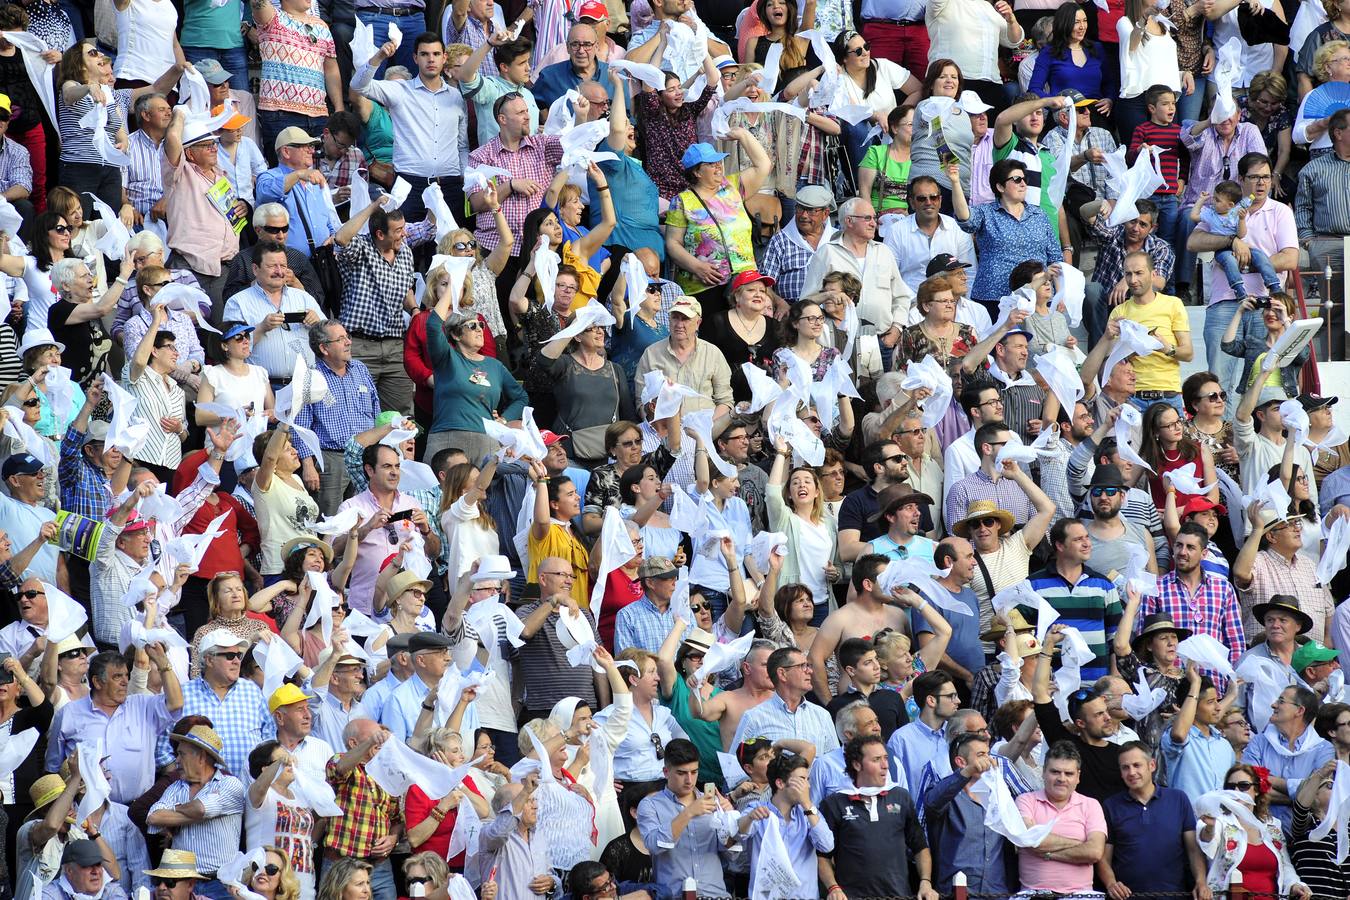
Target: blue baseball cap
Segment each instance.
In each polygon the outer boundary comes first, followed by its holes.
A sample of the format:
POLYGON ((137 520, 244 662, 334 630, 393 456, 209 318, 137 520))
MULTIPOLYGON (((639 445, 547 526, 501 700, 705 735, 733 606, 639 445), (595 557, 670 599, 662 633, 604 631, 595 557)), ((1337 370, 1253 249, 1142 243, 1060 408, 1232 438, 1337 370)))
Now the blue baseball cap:
POLYGON ((726 158, 728 154, 718 152, 711 144, 700 142, 692 145, 685 151, 681 159, 681 165, 683 169, 689 169, 701 164, 719 162, 726 158))
POLYGON ((42 462, 30 454, 26 453, 18 453, 8 457, 0 468, 0 478, 5 480, 14 475, 34 475, 41 471, 43 467, 42 462))

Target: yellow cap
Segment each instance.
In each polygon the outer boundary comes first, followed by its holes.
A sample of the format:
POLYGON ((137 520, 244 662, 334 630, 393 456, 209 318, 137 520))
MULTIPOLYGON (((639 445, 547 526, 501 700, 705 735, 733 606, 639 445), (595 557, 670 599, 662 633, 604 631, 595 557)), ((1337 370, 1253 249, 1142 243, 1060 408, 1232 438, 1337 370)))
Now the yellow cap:
POLYGON ((293 684, 285 683, 272 694, 268 701, 269 711, 274 712, 279 708, 301 702, 308 702, 308 698, 302 690, 293 684))

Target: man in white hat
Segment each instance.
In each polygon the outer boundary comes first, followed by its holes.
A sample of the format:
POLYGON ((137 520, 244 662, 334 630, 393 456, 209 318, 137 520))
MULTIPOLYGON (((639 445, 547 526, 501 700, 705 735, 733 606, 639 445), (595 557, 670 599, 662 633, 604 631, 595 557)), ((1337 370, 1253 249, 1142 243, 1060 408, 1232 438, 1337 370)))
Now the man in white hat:
MULTIPOLYGON (((214 877, 218 868, 233 856, 240 841, 246 791, 240 779, 229 773, 222 751, 224 747, 221 737, 208 725, 195 725, 185 734, 169 734, 182 774, 150 808, 146 821, 150 834, 171 833, 175 849, 195 852, 198 867, 212 880, 198 886, 198 893, 203 896, 227 900, 229 895, 214 877)), ((217 710, 212 721, 223 722, 226 718, 217 710)))
MULTIPOLYGON (((204 715, 214 723, 222 744, 218 753, 232 772, 246 772, 248 754, 261 741, 276 738, 276 727, 260 689, 252 680, 240 678, 242 656, 249 650, 249 641, 223 628, 217 628, 203 636, 198 649, 201 674, 184 685, 182 715, 204 715)), ((170 755, 167 741, 161 741, 160 764, 168 764, 170 755)))
POLYGON ((458 580, 445 621, 445 630, 454 638, 462 622, 462 632, 456 644, 455 653, 465 652, 464 643, 472 643, 474 657, 493 672, 493 677, 479 689, 475 705, 480 726, 487 731, 494 744, 497 759, 508 767, 519 759, 516 719, 511 687, 513 667, 508 658, 514 651, 508 639, 508 625, 513 626, 512 619, 519 621, 513 612, 501 605, 507 584, 516 574, 505 556, 495 554, 484 557, 458 580))
POLYGON ((203 291, 210 296, 217 317, 222 309, 226 266, 239 251, 238 235, 232 224, 234 218, 247 215, 247 204, 237 198, 231 188, 224 198, 213 198, 211 192, 226 176, 218 164, 218 150, 214 132, 206 129, 203 121, 196 118, 188 122, 184 107, 177 107, 165 138, 163 150, 166 166, 163 201, 165 206, 168 237, 166 242, 172 253, 167 263, 171 268, 186 268, 192 271, 203 291))

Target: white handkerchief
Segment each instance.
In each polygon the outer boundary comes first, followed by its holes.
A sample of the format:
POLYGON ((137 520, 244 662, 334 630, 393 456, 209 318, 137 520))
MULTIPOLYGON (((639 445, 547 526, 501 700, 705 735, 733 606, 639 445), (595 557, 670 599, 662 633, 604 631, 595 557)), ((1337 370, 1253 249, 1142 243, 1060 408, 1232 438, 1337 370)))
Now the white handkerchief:
POLYGON ((397 736, 389 735, 379 750, 366 765, 366 773, 384 790, 395 797, 402 797, 414 783, 425 792, 428 797, 442 798, 450 793, 454 788, 453 772, 442 764, 413 752, 397 736))
POLYGON ((396 23, 390 22, 387 31, 387 39, 395 44, 396 49, 400 46, 403 38, 401 31, 396 23))
POLYGON ((605 589, 608 575, 633 559, 636 553, 626 525, 616 506, 610 505, 605 508, 599 544, 600 564, 591 597, 590 604, 598 619, 602 612, 604 599, 607 593, 605 589))
POLYGON ((699 392, 684 385, 667 381, 662 384, 652 416, 652 421, 659 421, 673 417, 679 412, 683 404, 684 398, 697 398, 702 396, 699 392))
POLYGON ((1068 350, 1062 346, 1052 345, 1047 352, 1035 357, 1036 371, 1046 382, 1058 399, 1062 409, 1071 415, 1077 403, 1084 396, 1085 391, 1077 369, 1068 350))
POLYGON ((712 422, 714 409, 706 409, 686 414, 683 418, 684 424, 701 438, 710 460, 713 464, 724 477, 730 477, 736 474, 737 470, 735 466, 721 457, 717 452, 712 435, 712 422))
POLYGON ((124 249, 131 236, 129 231, 112 208, 91 192, 83 192, 91 201, 103 224, 103 234, 95 243, 96 250, 111 259, 122 260, 124 253, 124 249))
POLYGON ((783 392, 781 387, 760 368, 749 361, 742 364, 741 368, 752 393, 748 413, 755 413, 777 400, 783 392))
POLYGON ((57 65, 43 61, 41 54, 48 49, 44 42, 36 35, 26 31, 5 31, 2 36, 21 51, 27 76, 37 92, 50 121, 54 123, 58 121, 53 73, 57 65))
POLYGON ((1036 848, 1052 831, 1057 819, 1034 826, 1027 826, 1017 807, 1001 771, 996 767, 983 773, 969 789, 971 793, 984 807, 984 825, 1002 835, 1017 847, 1036 848))
POLYGON ((510 179, 512 173, 508 170, 499 167, 487 166, 467 166, 464 177, 466 196, 485 190, 490 179, 501 178, 510 179))
POLYGON ((1323 527, 1326 538, 1325 547, 1317 565, 1316 572, 1318 582, 1326 586, 1338 572, 1347 565, 1347 554, 1350 550, 1350 517, 1342 516, 1328 526, 1324 519, 1323 527))
POLYGON ((1061 274, 1054 297, 1051 302, 1051 309, 1063 309, 1071 327, 1078 327, 1082 321, 1086 280, 1084 273, 1068 263, 1061 263, 1061 274))
POLYGON ((755 534, 750 543, 747 552, 753 559, 760 573, 768 573, 771 552, 779 556, 786 556, 787 548, 787 537, 785 533, 763 531, 755 534))
POLYGON ((77 823, 83 823, 103 806, 110 796, 111 789, 101 763, 105 754, 102 738, 95 741, 82 741, 77 747, 77 758, 81 776, 84 783, 84 794, 77 809, 75 819, 77 823))
POLYGON ((266 862, 265 851, 260 847, 247 852, 237 852, 218 869, 216 878, 223 884, 234 889, 240 900, 265 900, 260 895, 245 886, 253 871, 264 866, 266 862), (246 869, 250 870, 247 877, 245 873, 246 869))
POLYGON ((1236 675, 1230 660, 1229 649, 1214 637, 1204 634, 1195 634, 1178 643, 1177 649, 1178 656, 1230 678, 1236 675))
POLYGON ((48 622, 46 638, 49 643, 57 643, 74 634, 88 621, 88 616, 83 607, 67 594, 49 583, 42 582, 42 588, 46 593, 48 608, 48 622))
POLYGON ((609 68, 620 73, 622 77, 640 82, 655 91, 663 91, 665 84, 665 76, 662 70, 652 65, 633 62, 625 59, 613 60, 608 63, 609 68))
POLYGON ((573 317, 573 321, 565 328, 540 343, 547 343, 576 337, 586 330, 597 325, 602 327, 609 328, 616 324, 616 320, 610 312, 593 297, 587 304, 576 311, 573 317))
POLYGON ((951 377, 931 355, 927 355, 919 362, 911 362, 905 370, 905 377, 901 385, 904 390, 912 392, 920 388, 927 388, 934 394, 923 402, 921 422, 924 428, 933 428, 942 419, 950 405, 953 392, 953 385, 951 377))
POLYGON ((28 756, 36 744, 40 735, 37 728, 29 728, 16 734, 10 736, 4 743, 0 744, 0 778, 8 778, 28 756))
POLYGON ((350 50, 352 57, 358 68, 366 64, 375 55, 376 47, 374 43, 373 26, 364 23, 356 18, 354 36, 350 44, 350 50))
POLYGON ((434 491, 440 486, 432 469, 426 464, 409 459, 401 460, 400 490, 407 492, 428 491, 434 491))
POLYGON ((1150 688, 1147 680, 1145 667, 1140 667, 1137 672, 1137 680, 1133 687, 1134 693, 1122 696, 1122 707, 1136 722, 1140 722, 1162 704, 1166 698, 1166 691, 1162 688, 1150 688))
POLYGON ((1139 456, 1135 448, 1139 440, 1142 421, 1139 411, 1128 403, 1120 408, 1120 414, 1113 429, 1113 435, 1117 442, 1118 454, 1124 459, 1152 473, 1152 467, 1139 456))
POLYGON ((706 681, 711 675, 733 670, 747 654, 754 639, 754 633, 748 633, 733 641, 726 643, 714 643, 707 651, 703 663, 693 674, 693 678, 700 684, 706 681))
POLYGON ((1196 495, 1207 494, 1216 484, 1201 485, 1197 476, 1197 464, 1193 462, 1164 473, 1164 479, 1171 482, 1179 493, 1196 495))
POLYGON ((1001 447, 996 456, 996 466, 1000 466, 1006 461, 1029 464, 1036 462, 1038 457, 1036 450, 1022 443, 1020 439, 1015 442, 1011 439, 1001 447))
POLYGON ((400 209, 410 193, 411 189, 411 185, 407 181, 398 176, 387 196, 389 201, 384 205, 389 209, 400 209))
POLYGON ((650 280, 640 259, 633 252, 625 255, 621 263, 622 273, 625 279, 627 302, 632 310, 636 311, 644 299, 650 280))
POLYGON ((86 130, 92 132, 92 145, 106 165, 127 166, 131 165, 131 158, 123 151, 115 146, 107 131, 108 119, 108 109, 106 103, 95 103, 79 120, 79 125, 86 130))
POLYGON ((438 183, 434 183, 425 188, 421 196, 425 207, 434 214, 436 223, 436 239, 438 243, 448 234, 459 227, 453 214, 444 198, 441 187, 438 183))
POLYGON ((317 534, 326 535, 346 534, 360 523, 360 516, 355 506, 340 510, 332 516, 326 516, 320 521, 310 526, 310 531, 317 534))
POLYGON ((1343 760, 1337 760, 1332 788, 1332 792, 1325 817, 1308 835, 1310 840, 1319 841, 1327 836, 1334 827, 1337 837, 1337 847, 1334 859, 1338 866, 1342 864, 1350 850, 1350 767, 1343 760))
POLYGON ((260 642, 253 647, 253 655, 261 664, 264 673, 263 696, 266 701, 284 683, 285 679, 295 674, 303 664, 302 658, 282 639, 275 637, 266 643, 260 642))

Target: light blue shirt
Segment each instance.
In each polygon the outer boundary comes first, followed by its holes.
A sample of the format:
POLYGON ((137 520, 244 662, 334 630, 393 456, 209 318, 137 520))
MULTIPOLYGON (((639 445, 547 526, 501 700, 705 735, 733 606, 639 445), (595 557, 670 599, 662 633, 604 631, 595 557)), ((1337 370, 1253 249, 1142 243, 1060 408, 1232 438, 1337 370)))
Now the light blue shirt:
POLYGON ((163 694, 139 694, 129 696, 110 716, 93 705, 89 697, 74 700, 58 710, 51 726, 45 761, 46 771, 57 772, 62 762, 72 754, 78 742, 103 740, 106 751, 104 762, 111 789, 111 798, 118 803, 133 803, 155 783, 155 744, 152 738, 164 731, 176 721, 179 713, 167 710, 163 694))
POLYGON ((361 707, 360 701, 353 702, 350 710, 343 708, 338 700, 325 688, 317 689, 310 703, 313 718, 312 733, 327 742, 338 753, 344 753, 348 749, 342 733, 350 719, 360 711, 361 707))
POLYGON ((149 859, 145 840, 140 830, 130 821, 128 807, 118 802, 108 802, 98 830, 108 843, 121 867, 120 877, 117 882, 130 897, 136 888, 143 887, 152 890, 150 879, 144 873, 152 868, 149 859))
MULTIPOLYGON (((271 379, 289 379, 293 373, 297 356, 304 358, 308 366, 314 367, 314 357, 308 341, 308 333, 304 324, 296 323, 269 330, 260 339, 255 331, 248 362, 266 369, 271 379)), ((274 305, 260 286, 255 283, 248 288, 230 297, 225 304, 224 321, 242 321, 256 328, 267 316, 274 313, 303 312, 313 309, 322 319, 324 315, 316 300, 304 291, 287 286, 282 289, 279 305, 274 305)))
POLYGON ((1164 729, 1160 744, 1164 776, 1167 786, 1180 790, 1193 798, 1222 788, 1225 774, 1237 761, 1233 748, 1218 729, 1212 729, 1207 735, 1198 725, 1193 725, 1184 743, 1175 743, 1170 728, 1164 729))
POLYGON ((383 105, 389 113, 393 131, 393 166, 398 173, 428 178, 462 174, 469 163, 467 108, 459 89, 444 79, 435 92, 425 85, 419 75, 404 81, 372 80, 376 70, 367 63, 357 69, 351 85, 358 93, 383 105))
POLYGON ((920 720, 915 720, 896 730, 887 743, 887 749, 895 764, 901 785, 918 789, 922 783, 922 776, 925 765, 931 761, 938 780, 951 774, 950 760, 946 738, 945 724, 936 731, 920 720))
MULTIPOLYGON (((201 676, 183 685, 184 705, 180 715, 201 715, 210 719, 223 744, 221 753, 231 773, 248 773, 248 755, 260 742, 276 738, 276 726, 259 686, 249 679, 241 678, 231 685, 222 699, 201 676)), ((159 763, 166 766, 173 758, 173 747, 164 735, 159 742, 159 763)))
MULTIPOLYGON (((663 748, 674 738, 689 739, 687 734, 668 708, 658 703, 652 703, 652 721, 650 722, 635 708, 630 716, 627 731, 622 742, 613 752, 613 767, 614 779, 621 782, 638 781, 653 781, 663 777, 663 763, 657 756, 652 736, 657 735, 663 748)), ((608 722, 616 707, 611 705, 594 716, 595 722, 602 727, 608 722)))
POLYGON ((405 742, 414 730, 415 724, 421 713, 420 707, 429 692, 429 687, 415 673, 391 692, 381 711, 379 720, 392 734, 405 742))
MULTIPOLYGON (((43 524, 56 519, 55 512, 45 507, 23 503, 4 493, 0 493, 0 526, 15 547, 25 547, 38 538, 43 524)), ((43 542, 29 565, 26 574, 33 575, 50 584, 57 584, 58 548, 54 543, 43 542)), ((56 477, 54 472, 48 470, 46 478, 56 477)))
POLYGON ((380 720, 383 708, 393 691, 403 683, 391 670, 382 680, 373 685, 364 693, 360 704, 365 716, 376 721, 380 720))
MULTIPOLYGON (((771 815, 779 817, 780 833, 800 885, 793 893, 794 897, 815 900, 818 896, 817 852, 828 855, 834 849, 834 836, 822 817, 818 815, 816 825, 812 826, 800 806, 794 806, 788 819, 783 820, 778 810, 770 803, 759 803, 747 807, 743 813, 762 805, 770 808, 771 815)), ((755 883, 756 863, 767 820, 754 821, 745 843, 750 854, 750 897, 758 896, 755 883)))
POLYGON ((820 753, 838 748, 840 744, 832 719, 824 708, 803 699, 794 712, 790 711, 782 697, 775 693, 762 703, 746 711, 742 717, 730 747, 736 747, 749 736, 766 738, 771 742, 783 739, 800 739, 814 743, 820 753))
MULTIPOLYGON (((1254 736, 1243 752, 1242 763, 1268 768, 1270 775, 1287 779, 1287 793, 1291 797, 1296 794, 1302 780, 1336 757, 1332 744, 1317 734, 1310 724, 1292 745, 1288 744, 1273 724, 1268 724, 1264 730, 1254 736)), ((1287 832, 1292 828, 1292 806, 1272 804, 1271 811, 1283 824, 1287 832)))
MULTIPOLYGON (((237 146, 235 159, 231 160, 229 154, 218 144, 217 164, 235 190, 237 196, 251 206, 255 206, 255 180, 268 170, 264 155, 252 139, 242 135, 237 146)), ((299 229, 302 237, 304 229, 299 229)))
POLYGON ((810 795, 813 804, 818 806, 825 797, 852 783, 846 771, 842 747, 837 747, 817 757, 809 768, 810 795))
POLYGON ((684 808, 667 787, 641 800, 637 814, 637 826, 651 856, 658 900, 671 900, 683 896, 683 883, 687 877, 693 877, 698 885, 698 894, 702 897, 728 897, 718 853, 735 829, 735 819, 715 813, 698 816, 691 819, 677 841, 672 838, 671 825, 684 808))
POLYGON ((283 163, 257 176, 254 187, 257 203, 277 202, 285 206, 289 214, 291 226, 287 234, 286 245, 308 257, 311 253, 309 241, 316 247, 322 245, 341 228, 341 223, 329 207, 325 197, 326 187, 300 180, 288 191, 283 190, 285 179, 296 170, 283 163), (305 223, 308 224, 310 235, 306 236, 305 223))

